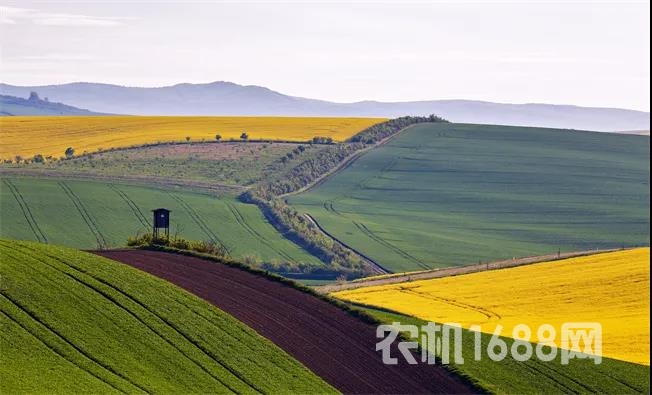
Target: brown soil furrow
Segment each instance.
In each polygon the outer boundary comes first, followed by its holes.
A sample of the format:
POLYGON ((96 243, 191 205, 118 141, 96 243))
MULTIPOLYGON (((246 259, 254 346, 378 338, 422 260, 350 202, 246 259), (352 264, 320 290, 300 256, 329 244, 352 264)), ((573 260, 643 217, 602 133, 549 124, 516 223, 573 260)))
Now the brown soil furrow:
POLYGON ((172 282, 208 301, 237 318, 276 344, 335 387, 345 393, 449 393, 472 392, 474 388, 441 366, 420 365, 410 365, 399 356, 396 342, 392 354, 399 357, 399 365, 386 365, 382 363, 380 352, 375 351, 376 341, 376 327, 366 323, 327 302, 292 287, 240 269, 192 257, 160 252, 137 250, 98 251, 97 254, 123 262, 172 282))

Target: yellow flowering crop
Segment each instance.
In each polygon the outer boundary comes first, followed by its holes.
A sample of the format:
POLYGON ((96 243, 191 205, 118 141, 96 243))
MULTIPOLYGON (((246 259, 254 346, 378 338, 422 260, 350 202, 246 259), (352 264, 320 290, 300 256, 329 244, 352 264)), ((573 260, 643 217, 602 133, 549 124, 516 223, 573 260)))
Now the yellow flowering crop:
POLYGON ((91 152, 101 148, 105 149, 150 143, 174 141, 186 141, 186 137, 190 137, 191 141, 214 141, 217 133, 224 139, 239 138, 244 131, 250 139, 262 139, 304 141, 309 140, 316 136, 329 137, 336 141, 341 141, 374 124, 385 121, 379 118, 352 118, 284 117, 219 117, 197 116, 2 116, 0 120, 0 159, 13 159, 17 154, 27 158, 37 154, 58 157, 63 156, 67 147, 72 147, 78 155, 84 151, 91 152))
POLYGON ((650 248, 635 249, 560 260, 507 269, 390 285, 369 287, 339 292, 332 295, 342 299, 386 308, 433 322, 457 322, 466 328, 475 324, 481 326, 483 332, 492 333, 498 324, 503 326, 502 335, 511 336, 513 327, 521 323, 529 326, 532 331, 532 341, 536 341, 537 329, 544 324, 551 324, 557 331, 556 342, 559 346, 561 326, 563 322, 599 322, 602 326, 602 356, 650 365, 650 248))

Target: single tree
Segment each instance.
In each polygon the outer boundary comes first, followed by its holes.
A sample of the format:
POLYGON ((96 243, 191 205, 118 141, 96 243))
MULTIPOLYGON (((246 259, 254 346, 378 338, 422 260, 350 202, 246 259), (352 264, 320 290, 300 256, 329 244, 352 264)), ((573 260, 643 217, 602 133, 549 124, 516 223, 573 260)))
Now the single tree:
POLYGON ((33 158, 33 162, 38 163, 44 163, 45 161, 45 160, 42 154, 36 154, 33 158))
POLYGON ((249 136, 248 135, 246 132, 243 132, 240 137, 241 140, 247 140, 249 136))
POLYGON ((20 163, 23 159, 22 156, 18 155, 15 156, 15 161, 16 163, 20 163))
POLYGON ((222 138, 223 137, 219 134, 216 134, 215 136, 215 140, 219 142, 222 138))
POLYGON ((186 136, 185 138, 187 142, 189 142, 191 138, 190 136, 186 136))
POLYGON ((65 151, 65 156, 68 158, 72 158, 70 157, 74 156, 74 149, 72 147, 68 147, 65 151))

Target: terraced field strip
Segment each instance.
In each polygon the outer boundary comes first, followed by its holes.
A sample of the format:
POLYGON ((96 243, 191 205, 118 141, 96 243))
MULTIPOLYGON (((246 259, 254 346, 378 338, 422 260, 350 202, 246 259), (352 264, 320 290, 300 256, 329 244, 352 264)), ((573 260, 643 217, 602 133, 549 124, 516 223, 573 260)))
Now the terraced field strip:
MULTIPOLYGON (((196 258, 159 252, 134 250, 97 251, 97 254, 123 262, 172 282, 210 302, 239 319, 272 341, 343 393, 465 393, 474 389, 439 365, 409 365, 402 359, 397 366, 382 364, 381 355, 374 350, 377 339, 375 326, 369 325, 327 302, 289 286, 236 268, 196 258)), ((392 352, 398 352, 396 342, 392 352)))
POLYGON ((72 190, 64 181, 58 183, 64 192, 72 202, 76 208, 79 214, 87 225, 89 229, 92 233, 97 241, 97 244, 100 249, 106 248, 107 244, 106 239, 100 231, 96 221, 92 215, 90 214, 82 201, 72 190))
POLYGON ((17 202, 25 219, 38 242, 47 243, 48 241, 46 236, 39 226, 37 222, 32 214, 28 204, 25 201, 19 191, 13 183, 9 179, 4 179, 3 182, 8 188, 17 202))
POLYGON ((127 266, 88 253, 35 243, 0 240, 0 278, 2 282, 0 288, 0 348, 3 362, 0 368, 0 381, 4 393, 335 393, 334 389, 274 345, 229 315, 179 288, 127 266))
POLYGON ((532 341, 537 342, 537 329, 543 325, 552 325, 556 334, 554 344, 561 348, 562 324, 571 322, 596 322, 602 326, 602 356, 650 366, 650 248, 641 248, 590 255, 497 270, 486 271, 449 277, 367 287, 336 292, 332 295, 344 300, 388 309, 434 322, 456 322, 466 328, 480 324, 482 332, 492 334, 500 324, 504 336, 512 336, 513 329, 524 323, 532 329, 532 341))

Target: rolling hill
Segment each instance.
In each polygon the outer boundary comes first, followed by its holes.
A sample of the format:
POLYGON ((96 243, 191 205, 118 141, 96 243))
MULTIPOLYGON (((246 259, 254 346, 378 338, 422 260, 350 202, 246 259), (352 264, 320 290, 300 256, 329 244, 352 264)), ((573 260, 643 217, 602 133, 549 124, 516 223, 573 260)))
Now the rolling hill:
POLYGON ((58 179, 30 178, 0 178, 0 193, 0 237, 43 242, 88 249, 126 246, 127 237, 151 231, 151 209, 162 207, 172 210, 170 234, 192 240, 204 240, 224 243, 230 250, 234 258, 254 257, 265 262, 281 262, 322 264, 318 259, 280 235, 265 219, 257 207, 241 203, 231 197, 218 198, 205 194, 195 193, 172 187, 162 189, 114 184, 110 182, 78 181, 58 179))
MULTIPOLYGON (((413 365, 402 359, 396 364, 387 364, 383 362, 381 354, 376 351, 376 323, 347 311, 321 298, 280 281, 235 267, 196 257, 155 251, 131 250, 97 251, 101 255, 122 262, 169 281, 197 295, 240 320, 273 342, 344 394, 461 394, 473 392, 474 388, 470 383, 441 366, 422 363, 413 365)), ((398 341, 392 341, 392 353, 398 353, 398 341)))
POLYGON ((64 248, 28 242, 0 240, 0 383, 3 393, 315 393, 336 393, 336 390, 278 347, 227 313, 167 282, 125 265, 91 254, 64 248))
POLYGON ((75 83, 41 86, 16 86, 0 83, 0 94, 26 97, 32 91, 56 100, 101 112, 137 115, 264 115, 287 116, 389 117, 436 114, 454 122, 517 125, 604 131, 647 130, 650 124, 649 112, 622 109, 582 107, 565 105, 535 104, 510 104, 465 100, 438 100, 407 102, 388 102, 366 101, 351 103, 340 103, 290 96, 259 86, 245 86, 223 81, 204 84, 192 84, 186 83, 154 88, 144 88, 95 83, 75 83))
POLYGON ((556 252, 649 245, 649 137, 534 128, 439 123, 414 125, 384 145, 366 153, 345 169, 307 192, 287 198, 288 202, 301 212, 309 213, 321 227, 343 242, 370 257, 389 270, 397 272, 419 270, 556 252))
POLYGON ((30 95, 28 99, 12 96, 0 95, 0 116, 24 116, 67 115, 105 115, 102 114, 64 104, 51 102, 47 100, 42 100, 36 95, 30 95))

